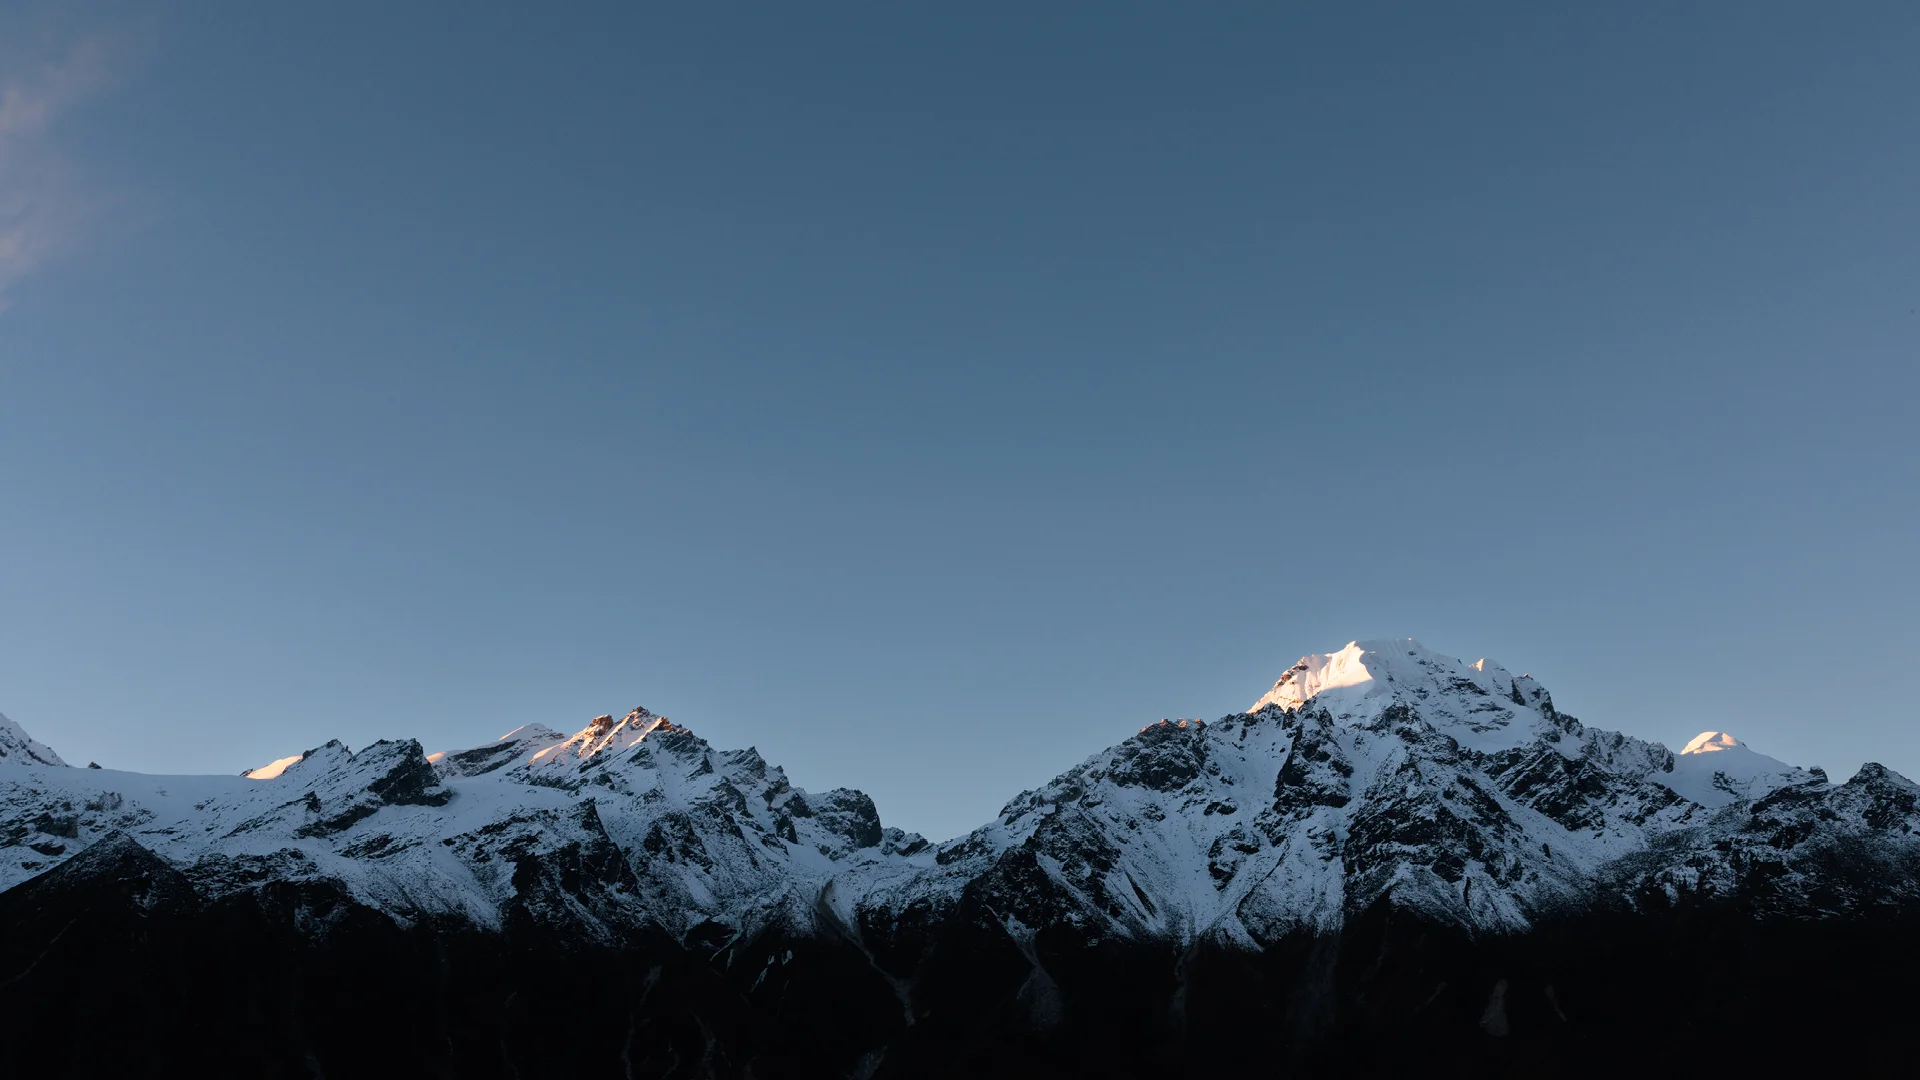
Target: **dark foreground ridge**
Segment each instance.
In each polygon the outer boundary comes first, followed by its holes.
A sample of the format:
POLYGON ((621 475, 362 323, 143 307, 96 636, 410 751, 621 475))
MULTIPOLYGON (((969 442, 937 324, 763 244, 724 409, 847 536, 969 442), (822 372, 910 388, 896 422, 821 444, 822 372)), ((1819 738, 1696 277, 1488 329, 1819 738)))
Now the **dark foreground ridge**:
POLYGON ((1560 714, 1534 680, 1386 641, 1301 660, 1245 715, 1154 724, 1008 805, 993 823, 941 845, 886 827, 859 791, 803 792, 751 750, 724 752, 642 708, 567 736, 534 725, 476 749, 429 758, 411 741, 317 748, 259 778, 167 777, 73 768, 0 717, 0 983, 0 1076, 172 1075, 293 1077, 1666 1076, 1805 1068, 1862 1076, 1907 1075, 1920 1045, 1911 1021, 1920 997, 1920 787, 1877 765, 1838 785, 1709 732, 1680 754, 1560 714))
POLYGON ((1025 951, 961 918, 938 936, 903 1008, 898 985, 849 942, 769 935, 707 954, 658 935, 582 947, 527 926, 500 933, 421 925, 405 927, 322 886, 282 886, 202 905, 181 876, 129 841, 96 859, 62 868, 0 897, 4 937, 0 1065, 12 1076, 535 1077, 1408 1076, 1698 1075, 1796 1066, 1906 1076, 1916 1050, 1911 973, 1920 969, 1920 926, 1910 917, 1863 921, 1754 919, 1735 903, 1547 924, 1528 934, 1476 938, 1379 904, 1332 936, 1299 935, 1257 953, 1221 948, 1088 947, 1075 935, 1042 929, 1028 946, 1048 982, 1039 987, 1025 951), (1037 1023, 1034 997, 1050 999, 1037 1023))

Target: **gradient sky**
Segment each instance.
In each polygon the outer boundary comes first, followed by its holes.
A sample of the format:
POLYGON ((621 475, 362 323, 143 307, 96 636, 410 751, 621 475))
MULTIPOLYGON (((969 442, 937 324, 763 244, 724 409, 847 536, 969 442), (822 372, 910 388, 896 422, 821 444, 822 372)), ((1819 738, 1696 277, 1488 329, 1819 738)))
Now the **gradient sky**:
POLYGON ((1844 779, 1865 759, 1920 777, 1920 62, 1920 4, 1326 5, 563 5, 28 5, 0 4, 0 709, 74 762, 158 772, 236 772, 326 741, 416 736, 430 751, 476 745, 530 720, 567 730, 643 703, 725 747, 756 745, 803 787, 860 786, 889 822, 944 838, 1151 720, 1242 710, 1301 654, 1391 635, 1535 674, 1583 721, 1678 745, 1707 728, 1844 779))

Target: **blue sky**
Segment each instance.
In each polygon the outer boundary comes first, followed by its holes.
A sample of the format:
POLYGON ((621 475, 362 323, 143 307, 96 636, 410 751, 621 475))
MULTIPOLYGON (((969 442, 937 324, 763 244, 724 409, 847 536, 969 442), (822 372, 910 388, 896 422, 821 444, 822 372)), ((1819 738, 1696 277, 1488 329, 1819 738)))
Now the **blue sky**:
POLYGON ((72 760, 160 772, 235 772, 334 738, 417 737, 431 750, 475 745, 529 720, 564 729, 644 703, 725 746, 756 745, 803 787, 861 786, 890 822, 945 837, 1148 721, 1244 709, 1300 654, 1387 635, 1534 673, 1584 721, 1679 745, 1702 729, 1729 729, 1763 752, 1845 776, 1869 758, 1918 776, 1920 433, 1920 9, 1908 4, 1294 6, 892 5, 498 6, 0 5, 0 709, 72 760))

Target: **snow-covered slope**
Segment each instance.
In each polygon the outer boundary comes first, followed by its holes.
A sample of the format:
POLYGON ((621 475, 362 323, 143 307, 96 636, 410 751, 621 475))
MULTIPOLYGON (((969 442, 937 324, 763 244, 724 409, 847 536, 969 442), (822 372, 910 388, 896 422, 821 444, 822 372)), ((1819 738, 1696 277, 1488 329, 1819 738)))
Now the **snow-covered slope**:
POLYGON ((1485 660, 1465 664, 1404 639, 1358 643, 1295 663, 1248 712, 1213 720, 1160 720, 1006 805, 996 820, 941 846, 882 825, 871 799, 856 791, 803 792, 752 749, 723 751, 647 709, 597 717, 571 735, 533 723, 476 748, 429 756, 413 741, 376 743, 355 753, 333 742, 240 777, 164 777, 68 767, 8 721, 0 732, 0 890, 40 874, 108 835, 137 843, 179 868, 198 890, 216 897, 280 882, 325 882, 403 922, 440 919, 497 928, 529 921, 599 940, 654 926, 685 942, 718 946, 762 930, 843 936, 881 954, 912 953, 929 929, 954 918, 984 920, 1019 940, 1046 926, 1088 938, 1262 947, 1297 931, 1330 931, 1382 901, 1470 931, 1523 929, 1553 911, 1695 894, 1745 894, 1783 912, 1920 900, 1920 886, 1888 867, 1920 865, 1913 785, 1875 765, 1839 788, 1710 732, 1676 755, 1658 744, 1588 727, 1558 710, 1542 685, 1485 660), (1874 879, 1850 882, 1833 846, 1878 852, 1874 879))
POLYGON ((67 764, 49 747, 31 739, 20 726, 3 715, 0 715, 0 764, 35 764, 63 767, 67 764))

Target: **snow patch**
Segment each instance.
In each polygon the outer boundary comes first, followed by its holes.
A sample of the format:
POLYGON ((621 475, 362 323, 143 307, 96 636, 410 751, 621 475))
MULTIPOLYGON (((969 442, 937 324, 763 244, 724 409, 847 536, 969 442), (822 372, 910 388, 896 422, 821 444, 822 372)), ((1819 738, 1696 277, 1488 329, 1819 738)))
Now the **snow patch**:
POLYGON ((296 754, 291 756, 278 759, 264 766, 242 773, 243 777, 255 780, 266 780, 278 777, 289 767, 303 760, 305 754, 296 754))

